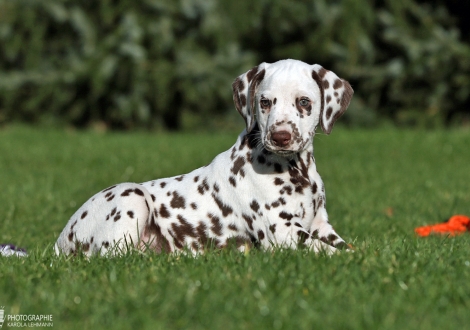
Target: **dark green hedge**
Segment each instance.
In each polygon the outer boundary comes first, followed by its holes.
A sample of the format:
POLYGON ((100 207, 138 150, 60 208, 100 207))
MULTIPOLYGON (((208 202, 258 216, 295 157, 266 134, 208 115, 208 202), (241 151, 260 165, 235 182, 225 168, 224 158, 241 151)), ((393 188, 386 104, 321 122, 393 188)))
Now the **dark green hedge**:
POLYGON ((379 117, 392 118, 396 123, 438 125, 450 120, 455 113, 469 113, 470 75, 470 47, 461 42, 453 20, 443 7, 419 6, 412 1, 390 1, 352 0, 334 1, 326 0, 296 1, 272 0, 244 1, 222 0, 103 0, 97 1, 73 0, 0 0, 0 121, 51 122, 84 126, 94 122, 102 122, 113 128, 152 127, 180 128, 182 114, 191 112, 205 118, 233 109, 231 97, 231 83, 236 76, 262 61, 272 62, 284 58, 296 58, 312 63, 319 63, 351 82, 356 91, 355 100, 345 120, 352 124, 374 124, 379 117))

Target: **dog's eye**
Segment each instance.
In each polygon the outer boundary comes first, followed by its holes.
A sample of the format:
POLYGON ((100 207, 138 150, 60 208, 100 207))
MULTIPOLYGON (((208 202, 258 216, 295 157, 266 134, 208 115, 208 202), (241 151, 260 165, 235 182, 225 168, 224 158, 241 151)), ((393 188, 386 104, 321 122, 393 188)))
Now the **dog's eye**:
POLYGON ((308 99, 304 98, 300 100, 299 103, 300 106, 305 107, 309 105, 310 101, 308 99))
POLYGON ((268 99, 264 98, 263 97, 260 101, 261 106, 264 107, 269 107, 270 105, 270 101, 268 99))

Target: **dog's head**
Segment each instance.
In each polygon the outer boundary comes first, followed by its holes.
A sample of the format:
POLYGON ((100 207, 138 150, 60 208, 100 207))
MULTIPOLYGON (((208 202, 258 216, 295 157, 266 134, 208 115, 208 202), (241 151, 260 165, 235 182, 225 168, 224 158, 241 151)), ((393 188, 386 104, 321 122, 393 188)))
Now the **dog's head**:
POLYGON ((302 151, 312 142, 316 127, 320 123, 323 131, 329 135, 336 120, 346 111, 353 94, 353 90, 349 83, 319 65, 309 65, 300 61, 288 59, 269 64, 263 63, 238 77, 232 85, 235 106, 246 122, 246 129, 249 134, 257 122, 260 129, 261 141, 266 149, 281 155, 288 155, 302 151))

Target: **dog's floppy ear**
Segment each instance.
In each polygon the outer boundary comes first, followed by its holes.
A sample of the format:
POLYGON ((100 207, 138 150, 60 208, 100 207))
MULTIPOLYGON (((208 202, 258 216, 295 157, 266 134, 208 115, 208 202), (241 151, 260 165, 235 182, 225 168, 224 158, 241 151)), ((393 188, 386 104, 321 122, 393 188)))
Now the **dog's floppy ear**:
POLYGON ((312 77, 317 83, 320 89, 321 95, 321 104, 320 121, 322 129, 326 134, 330 134, 335 122, 346 110, 350 102, 354 92, 352 88, 348 82, 340 78, 333 72, 325 69, 322 66, 315 64, 312 71, 312 77))
POLYGON ((232 85, 233 93, 233 98, 236 108, 244 119, 246 124, 246 129, 248 133, 252 130, 255 125, 255 93, 259 85, 264 78, 268 64, 266 63, 262 63, 236 78, 232 85))

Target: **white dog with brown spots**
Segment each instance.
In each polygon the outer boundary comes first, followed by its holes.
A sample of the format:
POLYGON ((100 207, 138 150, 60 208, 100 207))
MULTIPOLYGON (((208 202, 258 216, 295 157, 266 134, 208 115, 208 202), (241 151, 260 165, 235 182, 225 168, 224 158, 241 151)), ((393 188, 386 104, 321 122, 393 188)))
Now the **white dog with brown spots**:
POLYGON ((316 169, 312 143, 318 124, 326 134, 330 133, 337 118, 345 112, 354 93, 348 82, 320 66, 289 59, 270 64, 263 63, 238 77, 233 84, 233 96, 236 108, 246 122, 246 128, 239 136, 233 147, 217 156, 210 164, 184 175, 141 183, 123 183, 108 188, 94 195, 73 215, 58 238, 55 247, 56 253, 76 254, 78 249, 87 255, 95 253, 119 254, 130 247, 149 248, 157 252, 171 252, 188 249, 196 253, 210 247, 222 248, 232 243, 242 250, 251 245, 267 248, 275 246, 297 248, 299 244, 316 251, 332 253, 338 248, 346 245, 329 223, 325 205, 325 192, 323 183, 316 169))

